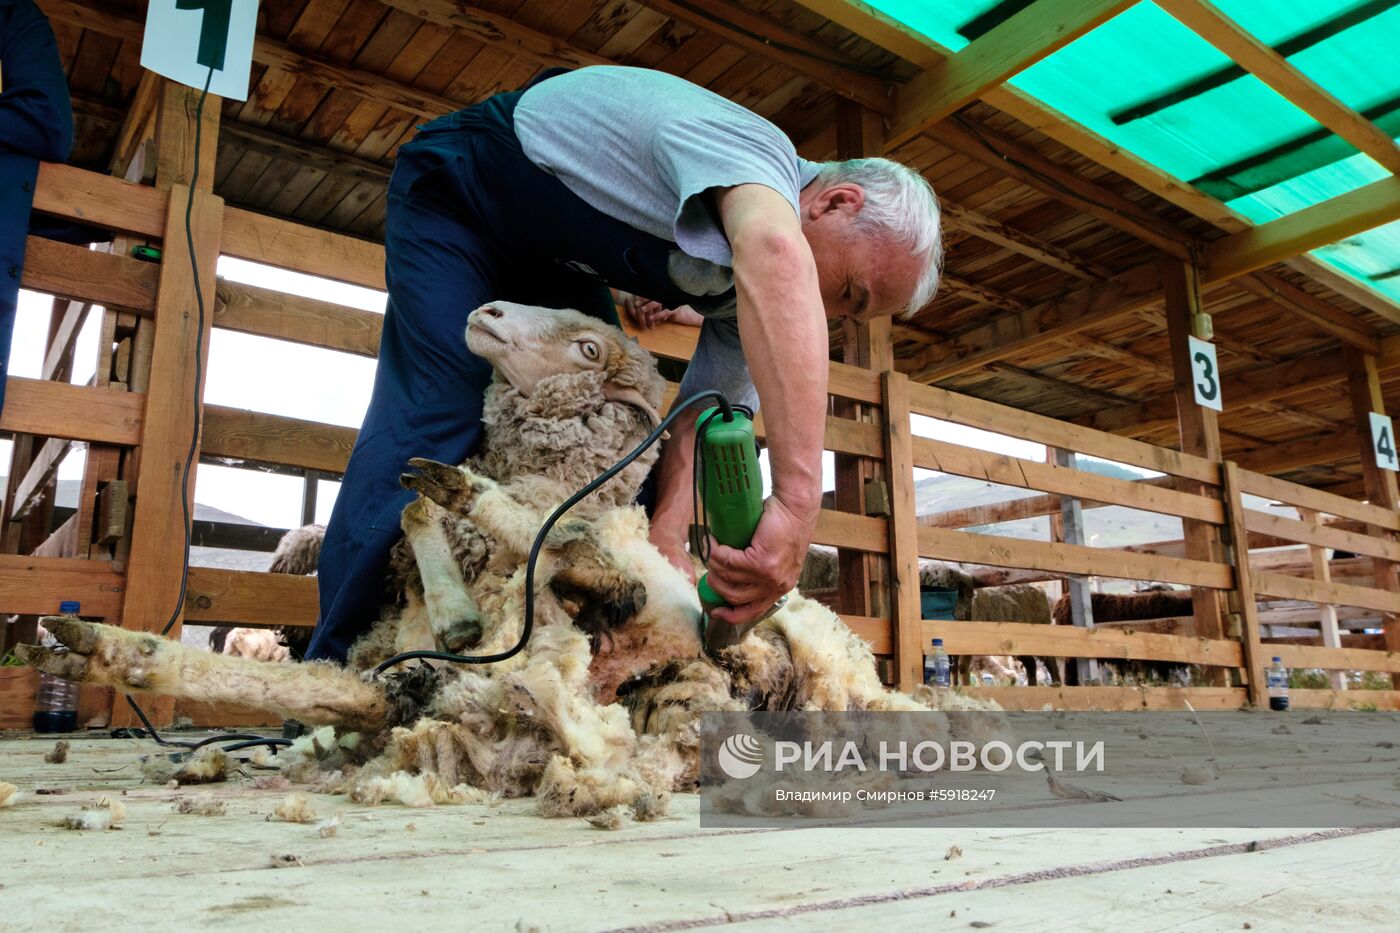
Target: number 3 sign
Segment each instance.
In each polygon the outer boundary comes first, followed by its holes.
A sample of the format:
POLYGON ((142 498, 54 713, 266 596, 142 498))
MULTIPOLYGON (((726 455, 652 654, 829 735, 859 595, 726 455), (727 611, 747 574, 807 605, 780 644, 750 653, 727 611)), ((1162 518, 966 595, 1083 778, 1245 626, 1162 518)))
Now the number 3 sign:
POLYGON ((1400 466, 1395 449, 1394 430, 1391 418, 1375 412, 1370 412, 1369 415, 1375 460, 1379 467, 1393 471, 1400 471, 1400 466))
POLYGON ((1188 336, 1190 357, 1192 366, 1195 401, 1200 406, 1212 409, 1218 412, 1223 410, 1222 406, 1217 358, 1214 345, 1193 336, 1188 336))

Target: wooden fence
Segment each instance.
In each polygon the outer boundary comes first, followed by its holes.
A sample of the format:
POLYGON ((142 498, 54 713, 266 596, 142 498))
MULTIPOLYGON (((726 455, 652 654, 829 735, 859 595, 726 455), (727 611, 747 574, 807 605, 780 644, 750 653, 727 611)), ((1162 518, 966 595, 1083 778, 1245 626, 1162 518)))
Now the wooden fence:
MULTIPOLYGON (((853 510, 823 509, 815 542, 874 557, 865 571, 889 590, 878 615, 845 615, 850 626, 891 662, 889 680, 906 689, 920 682, 925 645, 939 635, 952 653, 1126 659, 1198 665, 1212 672, 1205 687, 974 688, 1014 708, 1104 708, 1235 707, 1260 700, 1261 671, 1268 659, 1255 597, 1320 604, 1322 646, 1274 646, 1288 666, 1400 674, 1400 653, 1343 646, 1326 607, 1357 606, 1388 620, 1400 610, 1391 561, 1400 561, 1400 514, 1294 485, 1224 464, 911 382, 904 375, 832 363, 826 447, 852 462, 878 465, 888 484, 888 505, 859 500, 853 510), (1004 622, 935 622, 920 618, 919 558, 1023 571, 1021 579, 1107 577, 1185 585, 1195 594, 1193 614, 1180 634, 1004 622), (915 504, 916 467, 1042 493, 1014 504, 1017 514, 1060 514, 1070 526, 1062 541, 1034 541, 968 530, 978 510, 957 521, 954 509, 920 519, 915 504), (1090 547, 1073 535, 1078 510, 1110 505, 1182 519, 1182 541, 1152 549, 1090 547), (913 414, 1023 439, 1052 449, 1051 463, 1012 457, 913 434, 913 414), (1251 567, 1246 554, 1282 538, 1310 547, 1309 575, 1251 567), (1327 579, 1326 547, 1372 559, 1376 581, 1369 587, 1327 579), (1083 470, 1078 454, 1163 474, 1136 482, 1083 470), (1245 493, 1298 506, 1298 520, 1244 506, 1245 493)), ((163 243, 163 263, 32 239, 22 284, 58 296, 57 308, 105 308, 97 377, 86 387, 61 382, 62 366, 40 379, 10 378, 0 429, 18 438, 4 518, 10 532, 52 481, 52 470, 70 440, 88 445, 81 499, 69 521, 28 553, 0 554, 0 611, 30 616, 54 611, 61 599, 81 599, 84 615, 141 630, 160 631, 176 602, 184 527, 178 482, 192 428, 196 346, 207 355, 211 326, 373 358, 378 349, 378 314, 216 279, 215 258, 224 255, 377 289, 384 288, 381 246, 226 206, 205 189, 194 191, 191 229, 207 313, 202 336, 196 326, 194 283, 184 233, 187 187, 146 187, 69 167, 44 165, 36 191, 36 210, 113 228, 137 240, 163 243)), ((354 429, 211 405, 204 406, 200 456, 334 476, 342 471, 356 435, 354 429)), ((314 578, 191 567, 183 622, 310 626, 317 616, 314 578)), ((1295 691, 1297 705, 1400 705, 1397 690, 1295 691)), ((669 325, 640 336, 657 356, 688 359, 695 332, 669 325)), ((26 689, 0 678, 0 726, 27 722, 26 689)), ((72 353, 67 313, 56 316, 53 347, 72 353)), ((235 711, 201 713, 208 721, 248 721, 235 711)), ((128 721, 124 703, 111 705, 113 725, 128 721)))

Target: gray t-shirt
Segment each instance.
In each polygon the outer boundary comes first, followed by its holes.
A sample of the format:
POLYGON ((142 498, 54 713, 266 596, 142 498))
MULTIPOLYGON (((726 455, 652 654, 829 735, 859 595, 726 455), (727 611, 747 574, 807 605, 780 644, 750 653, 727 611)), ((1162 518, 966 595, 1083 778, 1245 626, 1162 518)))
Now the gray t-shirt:
MULTIPOLYGON (((682 289, 694 295, 719 295, 732 287, 732 251, 706 191, 743 184, 762 184, 780 193, 798 212, 798 192, 818 175, 819 166, 798 157, 790 140, 772 123, 735 103, 683 79, 655 70, 612 66, 591 66, 551 78, 524 92, 514 113, 516 131, 526 156, 594 208, 637 229, 678 244, 668 263, 669 277, 682 289)), ((735 309, 710 309, 695 356, 683 382, 683 392, 719 387, 736 402, 753 404, 756 400, 738 342, 735 309)))

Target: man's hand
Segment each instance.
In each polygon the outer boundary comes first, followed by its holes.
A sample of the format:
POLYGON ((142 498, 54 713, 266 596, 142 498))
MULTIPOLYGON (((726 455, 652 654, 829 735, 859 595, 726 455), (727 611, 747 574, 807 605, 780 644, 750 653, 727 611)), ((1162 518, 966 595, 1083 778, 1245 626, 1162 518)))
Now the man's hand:
POLYGON ((645 330, 653 328, 666 321, 682 325, 700 327, 705 319, 688 305, 682 305, 672 309, 665 308, 660 302, 627 293, 623 299, 622 303, 629 316, 637 326, 645 330))
POLYGON ((815 516, 810 520, 803 519, 789 510, 778 497, 770 497, 765 503, 762 517, 748 549, 740 550, 712 542, 709 566, 709 581, 712 588, 729 603, 728 607, 718 608, 711 613, 712 619, 731 624, 743 624, 759 617, 770 610, 774 603, 795 586, 808 550, 808 545, 815 528, 815 516))

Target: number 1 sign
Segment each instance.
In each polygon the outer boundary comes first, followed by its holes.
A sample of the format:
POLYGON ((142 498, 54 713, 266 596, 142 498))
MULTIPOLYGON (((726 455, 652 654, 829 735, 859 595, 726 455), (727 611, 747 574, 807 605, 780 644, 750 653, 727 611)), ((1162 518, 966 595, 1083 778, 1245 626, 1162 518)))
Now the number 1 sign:
POLYGON ((1378 466, 1384 469, 1400 472, 1400 465, 1395 448, 1394 430, 1391 418, 1375 412, 1370 412, 1369 416, 1375 460, 1378 466))
POLYGON ((1188 336, 1190 357, 1192 366, 1195 402, 1200 406, 1212 409, 1218 412, 1223 410, 1222 406, 1217 358, 1214 345, 1193 336, 1188 336))
POLYGON ((149 0, 141 59, 142 67, 200 90, 208 81, 210 93, 220 97, 247 100, 258 0, 149 0))

